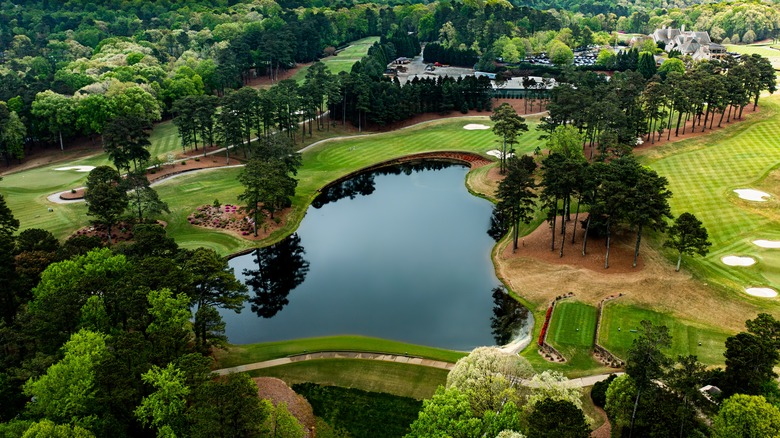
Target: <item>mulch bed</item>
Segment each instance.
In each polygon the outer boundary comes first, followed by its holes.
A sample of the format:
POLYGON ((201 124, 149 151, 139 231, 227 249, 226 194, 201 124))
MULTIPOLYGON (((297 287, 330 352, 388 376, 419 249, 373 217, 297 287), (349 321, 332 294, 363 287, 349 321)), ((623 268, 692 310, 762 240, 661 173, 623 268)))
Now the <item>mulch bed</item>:
POLYGON ((268 377, 253 378, 258 387, 258 394, 260 398, 270 400, 273 405, 277 406, 281 403, 285 403, 289 412, 304 426, 306 436, 308 437, 316 424, 316 420, 311 406, 307 400, 302 396, 296 393, 283 381, 277 378, 268 377))
MULTIPOLYGON (((547 221, 530 234, 518 239, 518 249, 513 253, 511 241, 500 256, 505 259, 516 257, 527 257, 543 261, 550 264, 567 265, 590 270, 605 274, 617 274, 641 271, 644 267, 644 260, 640 251, 636 268, 632 267, 634 251, 633 245, 635 237, 634 233, 620 232, 613 232, 610 251, 610 264, 608 269, 604 269, 606 246, 605 238, 597 238, 589 233, 586 256, 582 256, 582 240, 585 232, 577 222, 577 234, 574 245, 570 242, 574 225, 574 214, 572 220, 567 223, 566 238, 563 258, 558 255, 561 242, 560 225, 560 216, 557 221, 555 250, 551 252, 551 231, 547 221)), ((580 213, 578 221, 587 219, 587 214, 580 213)))
POLYGON ((276 212, 273 220, 264 212, 261 217, 258 229, 258 236, 254 236, 253 215, 244 207, 228 204, 216 206, 207 204, 199 207, 187 217, 190 224, 201 227, 225 231, 250 240, 263 240, 285 225, 291 209, 289 208, 276 212))
POLYGON ((79 188, 77 189, 73 189, 69 192, 60 193, 59 198, 63 200, 74 200, 83 199, 84 197, 85 189, 83 188, 79 188))
MULTIPOLYGON (((124 221, 120 221, 112 227, 111 239, 113 243, 122 242, 132 240, 133 236, 132 230, 133 224, 124 221)), ((106 225, 91 225, 93 226, 84 227, 76 231, 72 236, 98 236, 104 243, 108 243, 108 231, 106 225)))

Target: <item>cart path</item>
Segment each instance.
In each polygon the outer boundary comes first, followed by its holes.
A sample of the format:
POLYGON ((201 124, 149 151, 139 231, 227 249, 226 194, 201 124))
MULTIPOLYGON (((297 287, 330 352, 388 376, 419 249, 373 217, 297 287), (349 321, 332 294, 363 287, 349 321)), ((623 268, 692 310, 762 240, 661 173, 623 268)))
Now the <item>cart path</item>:
MULTIPOLYGON (((290 364, 309 360, 334 359, 373 360, 378 361, 391 362, 430 367, 440 369, 451 370, 455 364, 449 362, 423 358, 418 356, 414 356, 384 353, 353 351, 323 351, 299 354, 286 357, 215 370, 214 374, 223 375, 239 372, 244 372, 290 364)), ((611 374, 622 375, 622 372, 602 374, 568 380, 570 386, 579 388, 591 386, 600 381, 606 380, 611 374)), ((524 380, 523 385, 529 385, 530 381, 524 380)))

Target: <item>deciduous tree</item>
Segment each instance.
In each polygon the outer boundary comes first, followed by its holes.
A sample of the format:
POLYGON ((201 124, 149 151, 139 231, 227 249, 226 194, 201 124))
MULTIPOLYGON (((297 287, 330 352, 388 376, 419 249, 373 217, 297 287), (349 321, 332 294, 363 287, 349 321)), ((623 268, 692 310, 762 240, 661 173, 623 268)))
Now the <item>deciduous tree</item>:
POLYGON ((88 210, 87 215, 95 217, 95 222, 106 225, 107 229, 108 244, 112 244, 112 228, 126 209, 129 203, 127 194, 125 190, 118 172, 107 166, 99 166, 92 170, 87 178, 84 198, 87 204, 88 210))

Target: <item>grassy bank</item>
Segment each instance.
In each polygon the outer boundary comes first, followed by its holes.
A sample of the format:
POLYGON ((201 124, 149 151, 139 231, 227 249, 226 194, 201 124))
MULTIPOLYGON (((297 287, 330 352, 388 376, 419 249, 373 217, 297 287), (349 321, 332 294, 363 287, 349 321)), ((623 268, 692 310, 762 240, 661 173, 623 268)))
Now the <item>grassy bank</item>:
POLYGON ((262 376, 279 378, 291 385, 297 383, 311 382, 323 385, 329 385, 360 389, 366 391, 381 392, 418 399, 430 398, 438 387, 446 382, 447 371, 428 367, 395 363, 360 360, 348 360, 334 359, 299 362, 292 364, 258 370, 249 373, 254 377, 262 376))
POLYGON ((231 346, 225 351, 219 352, 217 356, 219 368, 225 368, 245 364, 259 362, 303 353, 321 351, 364 351, 406 355, 423 357, 453 363, 467 354, 466 353, 430 347, 421 346, 383 339, 360 336, 333 336, 329 337, 308 338, 257 344, 235 345, 231 346))

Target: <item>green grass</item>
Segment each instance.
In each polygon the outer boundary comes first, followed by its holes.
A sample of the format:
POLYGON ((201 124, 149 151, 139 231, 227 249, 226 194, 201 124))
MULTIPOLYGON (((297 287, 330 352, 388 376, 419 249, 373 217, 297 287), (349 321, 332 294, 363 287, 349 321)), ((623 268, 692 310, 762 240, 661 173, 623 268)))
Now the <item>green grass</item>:
POLYGON ((664 325, 668 327, 672 340, 672 346, 665 353, 674 359, 679 355, 696 355, 701 362, 711 365, 724 364, 723 352, 726 350, 724 345, 726 338, 731 334, 712 327, 705 327, 685 321, 670 315, 619 303, 619 301, 605 304, 599 341, 604 347, 625 360, 627 356, 627 352, 636 336, 641 320, 649 320, 655 325, 664 325))
MULTIPOLYGON (((761 304, 765 308, 778 308, 776 303, 747 296, 742 291, 749 286, 768 286, 780 290, 776 251, 761 249, 751 243, 755 239, 780 240, 780 217, 777 213, 777 200, 780 196, 780 184, 772 183, 764 184, 765 177, 780 164, 780 151, 775 140, 780 137, 780 118, 778 114, 778 97, 761 99, 761 112, 746 120, 709 135, 666 145, 647 151, 641 160, 668 179, 673 196, 670 201, 673 213, 692 212, 707 228, 712 244, 709 255, 703 258, 684 258, 684 266, 702 278, 728 288, 732 293, 723 297, 729 299, 737 298, 761 304), (770 192, 776 200, 762 204, 741 200, 733 193, 733 189, 759 187, 770 192), (725 266, 720 260, 723 255, 751 255, 759 262, 750 268, 725 266)), ((677 258, 668 251, 669 258, 677 258)))
POLYGON ((168 153, 177 154, 181 152, 181 140, 176 127, 171 120, 156 124, 150 137, 151 146, 149 150, 152 158, 157 157, 166 162, 168 153))
POLYGON ((279 358, 307 352, 335 350, 364 351, 413 355, 453 363, 466 355, 465 353, 404 343, 390 340, 360 336, 333 336, 331 337, 307 338, 288 341, 283 341, 235 346, 231 346, 227 351, 218 354, 219 367, 225 368, 279 358))
POLYGON ((572 346, 588 349, 592 347, 595 333, 596 319, 597 308, 580 302, 566 300, 558 303, 555 308, 552 316, 547 338, 555 346, 572 346))
POLYGON ((446 382, 447 371, 428 367, 390 362, 338 359, 323 359, 325 360, 307 361, 249 372, 254 377, 263 376, 280 378, 290 385, 297 383, 311 382, 323 385, 329 385, 360 389, 366 391, 381 392, 418 399, 430 398, 438 387, 446 382))
MULTIPOLYGON (((368 37, 350 43, 348 47, 338 53, 337 55, 325 58, 322 61, 332 74, 336 75, 343 71, 350 71, 354 63, 358 61, 366 55, 369 49, 374 43, 379 41, 379 37, 368 37)), ((291 78, 299 82, 303 82, 305 78, 308 67, 305 67, 298 70, 291 78)))
POLYGON ((768 59, 772 64, 775 69, 780 69, 780 50, 773 49, 771 44, 763 44, 737 45, 731 44, 725 46, 729 52, 734 52, 747 55, 758 54, 768 59))

